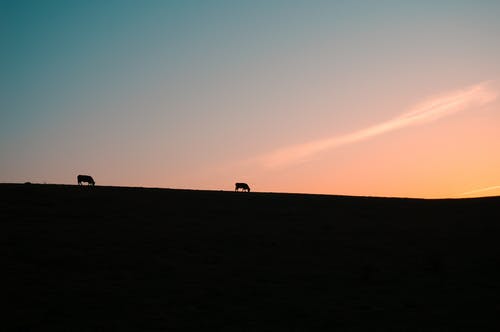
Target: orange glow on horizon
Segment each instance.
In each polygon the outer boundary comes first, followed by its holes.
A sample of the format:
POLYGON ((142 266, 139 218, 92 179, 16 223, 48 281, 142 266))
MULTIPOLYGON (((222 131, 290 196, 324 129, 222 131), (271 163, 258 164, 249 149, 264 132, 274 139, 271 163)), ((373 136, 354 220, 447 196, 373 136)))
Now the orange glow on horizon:
POLYGON ((500 185, 495 185, 497 186, 491 186, 483 188, 481 188, 469 191, 458 194, 457 197, 461 197, 465 198, 467 197, 492 196, 500 196, 500 185))

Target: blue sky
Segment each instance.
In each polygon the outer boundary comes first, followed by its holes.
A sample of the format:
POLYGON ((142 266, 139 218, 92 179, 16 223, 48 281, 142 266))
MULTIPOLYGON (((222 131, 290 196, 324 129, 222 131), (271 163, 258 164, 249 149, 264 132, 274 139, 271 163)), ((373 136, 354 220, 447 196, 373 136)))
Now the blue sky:
MULTIPOLYGON (((318 166, 304 165, 276 174, 250 167, 237 167, 219 174, 220 165, 237 165, 250 157, 257 156, 285 147, 347 133, 386 121, 433 96, 498 79, 500 72, 499 14, 500 3, 496 1, 277 1, 0 1, 0 38, 3 46, 0 55, 0 140, 0 182, 14 182, 27 180, 73 184, 75 173, 92 173, 101 184, 215 188, 231 186, 233 180, 244 179, 266 190, 331 192, 315 180, 325 163, 336 170, 335 156, 331 154, 318 161, 318 166), (293 184, 293 177, 301 177, 301 183, 293 184)), ((364 158, 355 145, 343 160, 364 158)), ((364 188, 366 194, 376 193, 391 194, 383 189, 364 188)), ((344 183, 341 190, 350 194, 349 183, 344 183)), ((341 185, 332 178, 331 187, 341 185)), ((486 122, 493 123, 499 119, 494 117, 486 122)), ((422 188, 417 195, 427 195, 422 188)), ((364 193, 362 188, 352 193, 364 193)))

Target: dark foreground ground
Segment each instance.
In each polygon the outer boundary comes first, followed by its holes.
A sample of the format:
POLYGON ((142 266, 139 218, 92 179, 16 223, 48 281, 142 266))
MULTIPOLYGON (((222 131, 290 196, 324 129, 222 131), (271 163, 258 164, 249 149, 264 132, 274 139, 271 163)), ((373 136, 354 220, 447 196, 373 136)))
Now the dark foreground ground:
POLYGON ((132 188, 39 185, 0 185, 0 240, 3 300, 7 307, 2 310, 1 331, 325 331, 488 331, 500 327, 500 198, 456 200, 417 200, 305 195, 169 190, 132 188))

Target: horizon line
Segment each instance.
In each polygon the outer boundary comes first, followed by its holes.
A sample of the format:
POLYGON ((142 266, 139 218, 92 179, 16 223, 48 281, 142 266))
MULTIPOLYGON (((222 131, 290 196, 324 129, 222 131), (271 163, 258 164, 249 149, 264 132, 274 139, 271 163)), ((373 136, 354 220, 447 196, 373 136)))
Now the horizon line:
MULTIPOLYGON (((452 200, 475 199, 500 197, 500 194, 496 195, 461 197, 460 196, 471 194, 477 192, 482 192, 496 189, 500 189, 500 185, 496 186, 492 186, 462 193, 455 196, 443 197, 427 197, 405 196, 388 196, 366 195, 339 194, 329 193, 297 192, 264 191, 253 191, 249 193, 244 193, 240 192, 241 195, 250 194, 267 194, 300 195, 323 196, 342 197, 365 198, 388 199, 398 199, 421 200, 452 200)), ((140 189, 176 190, 181 191, 198 191, 221 192, 235 192, 234 190, 224 189, 207 189, 185 188, 159 187, 132 186, 122 185, 97 185, 93 186, 85 185, 81 185, 70 183, 53 183, 31 182, 0 182, 0 186, 5 185, 13 185, 28 186, 32 185, 49 186, 63 186, 86 187, 92 188, 97 187, 140 189)))

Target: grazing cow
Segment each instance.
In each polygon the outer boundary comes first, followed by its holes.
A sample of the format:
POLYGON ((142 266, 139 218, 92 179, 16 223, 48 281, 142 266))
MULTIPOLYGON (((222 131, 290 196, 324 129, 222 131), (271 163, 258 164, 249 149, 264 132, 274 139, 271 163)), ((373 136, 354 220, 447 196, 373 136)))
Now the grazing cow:
POLYGON ((78 175, 77 178, 78 184, 81 185, 84 183, 86 183, 93 186, 95 185, 95 181, 94 180, 91 176, 87 175, 78 175))
POLYGON ((239 191, 237 190, 242 189, 242 191, 245 191, 250 192, 250 186, 249 188, 248 184, 244 183, 235 183, 235 191, 239 191))

